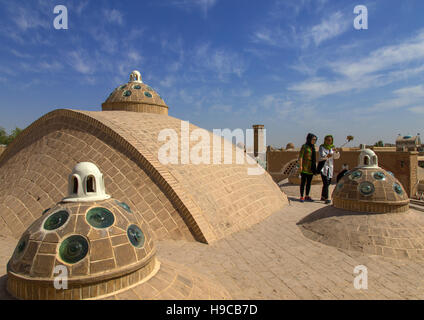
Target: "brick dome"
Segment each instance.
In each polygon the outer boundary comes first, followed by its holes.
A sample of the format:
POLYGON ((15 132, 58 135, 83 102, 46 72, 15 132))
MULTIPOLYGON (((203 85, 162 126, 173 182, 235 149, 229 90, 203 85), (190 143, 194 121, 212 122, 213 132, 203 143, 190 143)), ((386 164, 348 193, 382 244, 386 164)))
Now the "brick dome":
POLYGON ((325 207, 314 212, 301 220, 298 224, 304 235, 312 240, 343 249, 357 251, 368 254, 380 255, 399 259, 404 258, 416 260, 423 260, 422 256, 417 254, 417 250, 421 250, 424 237, 424 217, 419 213, 409 210, 409 199, 400 182, 389 172, 378 166, 378 158, 372 150, 365 149, 360 152, 358 166, 345 174, 333 191, 333 206, 325 207))
MULTIPOLYGON (((221 152, 221 164, 163 163, 158 159, 159 150, 165 144, 157 139, 162 130, 173 130, 181 137, 181 120, 165 115, 119 111, 97 112, 66 110, 54 110, 39 119, 22 132, 0 157, 0 212, 5 229, 18 238, 44 209, 52 206, 68 194, 68 177, 76 162, 90 161, 100 168, 109 192, 114 198, 124 202, 135 208, 135 215, 150 226, 155 239, 169 239, 195 241, 211 243, 228 235, 250 227, 284 208, 288 203, 287 197, 278 187, 266 171, 258 175, 248 173, 252 169, 259 169, 258 163, 249 164, 245 153, 234 145, 231 146, 233 157, 232 165, 223 163, 228 154, 221 152), (236 163, 236 156, 241 156, 243 163, 236 163)), ((210 138, 224 145, 224 138, 215 136, 210 132, 204 131, 210 138)), ((190 133, 200 128, 189 124, 190 133)), ((190 149, 198 143, 190 141, 190 149)), ((212 144, 210 154, 214 152, 212 144)))
POLYGON ((146 84, 142 82, 140 73, 137 71, 133 71, 130 75, 130 79, 128 83, 120 85, 113 91, 102 105, 102 110, 105 111, 115 110, 152 113, 163 114, 168 115, 168 107, 161 96, 156 91, 146 84))
POLYGON ((358 166, 346 174, 339 182, 333 192, 333 203, 335 207, 348 210, 375 213, 402 212, 409 210, 409 200, 408 196, 399 180, 395 178, 393 174, 379 167, 377 157, 372 150, 366 149, 360 153, 358 166))
POLYGON ((8 264, 8 291, 16 298, 49 299, 49 293, 53 288, 52 283, 57 275, 56 267, 60 266, 65 268, 68 280, 68 286, 63 295, 77 295, 80 299, 93 298, 101 295, 98 286, 109 286, 109 294, 140 282, 157 272, 159 265, 155 257, 156 252, 148 225, 139 219, 131 207, 125 203, 111 198, 101 201, 85 202, 64 202, 65 200, 48 209, 23 233, 8 264), (25 292, 27 289, 37 293, 30 297, 25 292))

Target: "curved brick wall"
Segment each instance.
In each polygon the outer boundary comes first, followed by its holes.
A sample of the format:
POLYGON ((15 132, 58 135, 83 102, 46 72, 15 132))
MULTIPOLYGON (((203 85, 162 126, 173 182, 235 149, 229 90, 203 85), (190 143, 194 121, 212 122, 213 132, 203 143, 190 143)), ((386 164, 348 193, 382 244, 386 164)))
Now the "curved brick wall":
MULTIPOLYGON (((164 144, 157 139, 160 129, 171 128, 180 133, 181 120, 163 115, 120 111, 92 112, 65 110, 56 110, 44 116, 27 128, 0 157, 0 226, 5 226, 17 238, 34 219, 64 196, 67 190, 67 178, 76 162, 87 161, 95 163, 104 174, 107 192, 114 197, 133 205, 150 226, 156 238, 193 239, 203 242, 210 242, 253 225, 282 208, 287 202, 287 198, 267 173, 257 176, 247 175, 248 165, 193 165, 162 165, 157 158, 158 150, 164 144)), ((190 131, 198 128, 190 124, 190 131)))

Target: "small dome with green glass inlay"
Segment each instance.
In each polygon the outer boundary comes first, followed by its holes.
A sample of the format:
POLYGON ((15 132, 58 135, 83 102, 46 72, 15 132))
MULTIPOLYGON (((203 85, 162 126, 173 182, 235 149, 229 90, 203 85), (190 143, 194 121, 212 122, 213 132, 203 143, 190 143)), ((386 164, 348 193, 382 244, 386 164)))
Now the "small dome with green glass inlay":
POLYGON ((102 110, 107 111, 124 111, 150 113, 168 115, 168 107, 162 97, 153 88, 142 81, 140 72, 135 70, 130 74, 130 78, 129 82, 123 85, 119 86, 113 91, 102 105, 102 110))
POLYGON ((409 209, 409 198, 400 181, 395 178, 392 173, 378 166, 378 158, 375 152, 367 149, 363 149, 358 158, 358 165, 350 172, 339 179, 338 184, 334 190, 332 195, 334 207, 351 211, 374 213, 405 212, 409 209), (344 187, 339 187, 342 183, 344 187))
POLYGON ((115 220, 114 216, 111 211, 105 208, 100 207, 96 207, 89 210, 86 215, 86 219, 88 223, 92 226, 96 228, 103 229, 112 226, 115 220))
MULTIPOLYGON (((68 288, 58 291, 61 297, 71 296, 75 292, 79 292, 77 299, 90 299, 105 295, 98 290, 101 284, 105 289, 111 282, 119 281, 122 285, 115 290, 121 290, 151 277, 159 270, 160 265, 156 258, 156 251, 149 226, 137 212, 137 208, 128 206, 128 202, 119 201, 106 194, 103 175, 98 167, 92 163, 77 163, 68 178, 68 195, 50 209, 45 210, 27 229, 21 237, 7 265, 8 279, 8 288, 12 288, 11 295, 23 299, 29 299, 26 290, 39 292, 37 298, 50 299, 49 293, 50 287, 46 286, 57 274, 57 266, 66 267, 68 288), (17 280, 26 289, 16 289, 17 280), (80 289, 87 288, 88 292, 80 289)), ((144 96, 144 89, 138 93, 144 96)), ((115 292, 114 284, 110 292, 115 292)), ((141 82, 132 85, 143 85, 141 82)))

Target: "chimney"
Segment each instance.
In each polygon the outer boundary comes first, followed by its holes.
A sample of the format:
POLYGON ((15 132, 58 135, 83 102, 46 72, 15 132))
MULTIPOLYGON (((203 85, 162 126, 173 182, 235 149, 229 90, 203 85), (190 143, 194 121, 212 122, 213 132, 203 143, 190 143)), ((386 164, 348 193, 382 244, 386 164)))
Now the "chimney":
POLYGON ((259 155, 258 154, 266 152, 265 151, 265 146, 264 125, 253 125, 254 135, 254 156, 256 157, 259 155))

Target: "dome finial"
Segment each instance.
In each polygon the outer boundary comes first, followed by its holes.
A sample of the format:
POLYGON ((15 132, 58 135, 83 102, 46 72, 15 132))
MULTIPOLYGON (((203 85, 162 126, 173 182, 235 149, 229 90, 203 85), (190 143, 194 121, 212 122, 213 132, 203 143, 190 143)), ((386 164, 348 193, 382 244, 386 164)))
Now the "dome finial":
POLYGON ((128 82, 132 82, 143 83, 142 80, 140 72, 136 70, 134 70, 130 75, 130 77, 129 75, 130 81, 128 82))
POLYGON ((68 196, 61 201, 66 202, 84 202, 99 201, 108 199, 111 197, 105 193, 105 188, 103 175, 100 171, 97 166, 89 162, 81 162, 76 165, 69 176, 68 189, 68 196))
POLYGON ((359 157, 359 162, 358 167, 363 168, 378 168, 378 158, 374 151, 370 149, 366 148, 362 148, 359 157))

